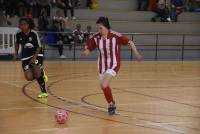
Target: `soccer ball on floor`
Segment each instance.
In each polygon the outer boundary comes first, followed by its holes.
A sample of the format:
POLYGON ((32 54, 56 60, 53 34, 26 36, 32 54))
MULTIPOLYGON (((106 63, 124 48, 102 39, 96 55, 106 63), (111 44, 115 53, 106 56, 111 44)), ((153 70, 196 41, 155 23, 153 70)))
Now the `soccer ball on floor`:
POLYGON ((66 123, 69 117, 69 115, 67 111, 62 110, 58 110, 57 112, 56 110, 55 116, 55 120, 56 120, 58 124, 62 124, 66 123))

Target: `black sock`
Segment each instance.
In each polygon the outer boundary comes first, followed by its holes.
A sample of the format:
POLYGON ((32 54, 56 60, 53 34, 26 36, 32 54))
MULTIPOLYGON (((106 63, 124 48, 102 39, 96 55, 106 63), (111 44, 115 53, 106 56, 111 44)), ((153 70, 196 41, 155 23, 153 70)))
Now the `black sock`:
POLYGON ((41 76, 44 77, 44 71, 45 70, 41 69, 41 76))
POLYGON ((46 93, 45 83, 44 80, 42 76, 38 77, 40 78, 37 78, 38 83, 40 86, 41 92, 46 93))

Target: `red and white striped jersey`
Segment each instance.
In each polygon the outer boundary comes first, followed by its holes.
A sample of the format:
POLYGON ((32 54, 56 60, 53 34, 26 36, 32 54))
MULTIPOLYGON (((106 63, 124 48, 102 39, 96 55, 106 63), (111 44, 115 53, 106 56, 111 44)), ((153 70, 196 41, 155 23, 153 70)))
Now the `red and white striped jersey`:
POLYGON ((104 73, 107 69, 111 69, 115 71, 116 73, 119 71, 120 65, 120 49, 121 45, 127 45, 129 41, 129 39, 125 36, 123 36, 119 33, 113 31, 109 31, 109 32, 106 39, 103 38, 100 33, 95 34, 92 38, 88 40, 86 48, 90 50, 91 51, 95 49, 96 48, 98 48, 99 51, 98 56, 98 66, 99 72, 100 74, 104 73))

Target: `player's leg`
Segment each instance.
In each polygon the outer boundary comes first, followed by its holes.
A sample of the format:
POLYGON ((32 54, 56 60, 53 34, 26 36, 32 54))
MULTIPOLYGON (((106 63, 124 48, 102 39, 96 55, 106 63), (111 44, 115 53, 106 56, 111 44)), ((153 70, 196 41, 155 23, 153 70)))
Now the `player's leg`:
POLYGON ((45 72, 43 67, 42 69, 41 67, 41 74, 46 84, 48 81, 48 77, 45 72))
POLYGON ((44 79, 42 75, 42 69, 41 68, 43 67, 41 67, 43 60, 43 58, 41 57, 37 57, 36 63, 37 64, 33 65, 33 73, 35 78, 36 78, 41 90, 41 92, 38 96, 38 98, 43 98, 48 97, 47 91, 46 90, 45 83, 44 79))
POLYGON ((26 80, 28 81, 32 81, 34 79, 34 75, 33 74, 32 69, 29 64, 30 59, 22 61, 22 67, 24 71, 24 75, 26 80))
POLYGON ((109 70, 102 76, 101 80, 100 85, 104 93, 104 95, 106 99, 106 102, 107 100, 109 106, 108 107, 108 112, 110 115, 114 114, 116 109, 115 104, 115 102, 113 98, 112 91, 112 90, 109 86, 110 83, 113 78, 116 74, 117 73, 113 72, 113 70, 109 70))
POLYGON ((29 69, 25 71, 24 74, 27 81, 32 81, 34 78, 33 74, 32 69, 29 69))

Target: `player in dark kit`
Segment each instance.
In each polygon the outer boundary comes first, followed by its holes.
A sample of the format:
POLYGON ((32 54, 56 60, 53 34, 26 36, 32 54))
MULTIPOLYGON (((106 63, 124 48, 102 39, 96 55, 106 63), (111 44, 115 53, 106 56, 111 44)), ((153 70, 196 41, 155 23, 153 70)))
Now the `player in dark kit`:
POLYGON ((34 25, 34 24, 32 20, 27 18, 21 18, 19 22, 19 26, 20 30, 16 35, 15 55, 14 58, 15 60, 18 56, 19 46, 21 46, 21 57, 22 65, 24 72, 26 80, 31 81, 35 79, 37 79, 37 81, 40 86, 41 92, 38 96, 38 98, 44 98, 48 97, 45 86, 45 82, 49 79, 48 78, 45 74, 42 68, 43 62, 43 50, 40 42, 39 37, 36 31, 34 29, 33 31, 34 25))

